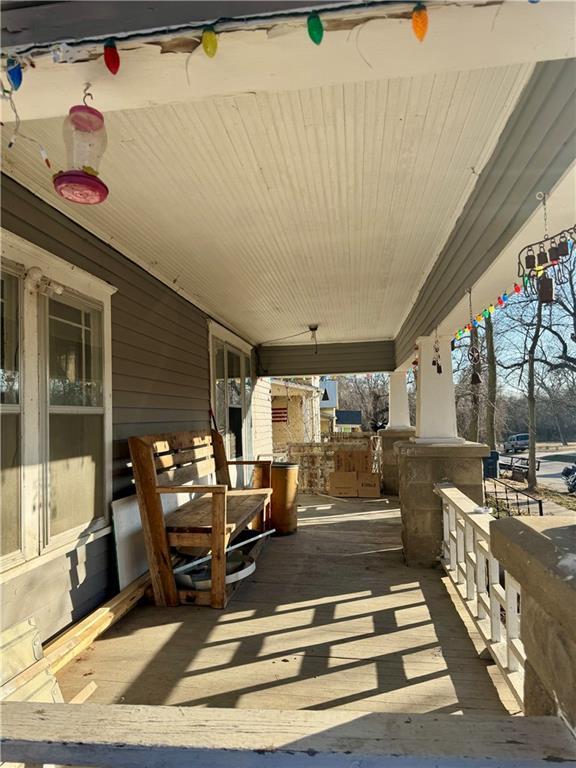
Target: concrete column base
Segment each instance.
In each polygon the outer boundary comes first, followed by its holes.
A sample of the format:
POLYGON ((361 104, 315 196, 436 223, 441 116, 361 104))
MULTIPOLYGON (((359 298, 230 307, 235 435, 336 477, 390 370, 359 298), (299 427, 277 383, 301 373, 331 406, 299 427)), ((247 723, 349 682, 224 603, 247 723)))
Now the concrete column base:
POLYGON ((436 567, 441 552, 443 533, 441 500, 434 492, 434 486, 440 482, 452 482, 465 494, 479 505, 483 505, 483 472, 482 457, 489 455, 490 448, 483 444, 467 442, 459 444, 429 444, 407 441, 396 443, 394 447, 398 460, 400 499, 404 556, 408 565, 418 567, 436 567))
POLYGON ((394 496, 399 496, 399 485, 398 456, 394 451, 394 444, 397 442, 406 442, 415 435, 415 427, 393 427, 379 430, 378 435, 381 441, 382 459, 381 469, 382 473, 382 490, 384 494, 394 496))

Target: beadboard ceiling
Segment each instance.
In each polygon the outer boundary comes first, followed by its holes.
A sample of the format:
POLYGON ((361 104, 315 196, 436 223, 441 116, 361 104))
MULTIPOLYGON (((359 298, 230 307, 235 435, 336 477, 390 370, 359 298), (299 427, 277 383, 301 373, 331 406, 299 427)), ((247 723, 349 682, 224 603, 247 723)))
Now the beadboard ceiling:
MULTIPOLYGON (((312 89, 237 95, 151 108, 107 113, 108 147, 100 172, 110 189, 109 200, 97 207, 74 206, 57 197, 34 144, 20 140, 9 153, 3 136, 3 168, 5 172, 255 344, 303 331, 309 323, 319 323, 318 340, 328 342, 393 338, 447 238, 534 67, 526 64, 377 81, 337 84, 312 89)), ((60 117, 26 122, 22 129, 45 145, 55 170, 65 168, 60 117)))

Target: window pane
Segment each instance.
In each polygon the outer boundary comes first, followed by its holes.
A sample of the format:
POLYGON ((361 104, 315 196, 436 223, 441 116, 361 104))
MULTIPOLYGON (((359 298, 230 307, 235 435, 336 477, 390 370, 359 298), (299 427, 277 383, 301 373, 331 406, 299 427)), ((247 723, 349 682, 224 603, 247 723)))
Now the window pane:
POLYGON ((19 335, 18 312, 19 280, 11 275, 3 274, 1 278, 1 303, 0 326, 0 402, 10 404, 15 404, 19 402, 19 335))
POLYGON ((20 483, 21 469, 20 446, 20 414, 3 414, 0 416, 1 430, 0 493, 1 513, 0 546, 0 554, 4 555, 19 550, 20 546, 20 483))
POLYGON ((229 350, 227 355, 228 371, 228 412, 230 451, 231 457, 236 458, 241 457, 243 452, 242 437, 242 390, 243 384, 241 376, 241 360, 239 355, 229 350))
POLYGON ((102 357, 101 334, 101 313, 95 310, 83 311, 58 300, 50 299, 49 304, 49 359, 50 405, 85 406, 102 406, 102 357))
POLYGON ((214 341, 215 349, 215 403, 217 428, 223 435, 226 430, 225 374, 224 357, 224 347, 222 342, 214 341))
POLYGON ((244 367, 245 379, 244 377, 245 387, 244 404, 245 408, 244 417, 244 427, 245 455, 249 458, 253 456, 252 433, 252 414, 251 410, 252 390, 252 381, 250 373, 250 358, 245 356, 244 361, 245 369, 244 367))
POLYGON ((104 496, 104 462, 103 415, 50 414, 49 423, 50 533, 55 535, 83 524, 87 524, 104 514, 103 502, 104 496))

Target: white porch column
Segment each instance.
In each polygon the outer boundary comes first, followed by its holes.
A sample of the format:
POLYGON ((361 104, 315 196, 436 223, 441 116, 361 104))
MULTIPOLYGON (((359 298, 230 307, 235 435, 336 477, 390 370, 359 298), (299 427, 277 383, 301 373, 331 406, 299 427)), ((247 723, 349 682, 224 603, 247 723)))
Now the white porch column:
POLYGON ((389 374, 389 420, 387 425, 387 429, 410 429, 410 424, 409 405, 407 388, 406 383, 406 371, 399 370, 389 374))
POLYGON ((419 359, 417 385, 416 442, 425 443, 461 443, 465 441, 457 435, 456 407, 451 356, 451 338, 446 336, 438 336, 442 373, 438 374, 436 368, 432 363, 434 353, 433 349, 435 338, 430 336, 418 338, 419 359))

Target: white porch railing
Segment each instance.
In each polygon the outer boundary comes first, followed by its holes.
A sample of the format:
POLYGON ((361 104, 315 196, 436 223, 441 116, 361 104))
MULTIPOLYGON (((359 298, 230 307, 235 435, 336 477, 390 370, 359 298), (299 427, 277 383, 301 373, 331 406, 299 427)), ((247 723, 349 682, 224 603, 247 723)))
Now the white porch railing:
POLYGON ((492 554, 490 543, 490 523, 494 518, 451 484, 438 484, 435 491, 442 498, 443 510, 443 548, 442 563, 464 605, 518 703, 522 708, 525 654, 520 638, 520 620, 521 598, 520 585, 499 563, 492 554))

